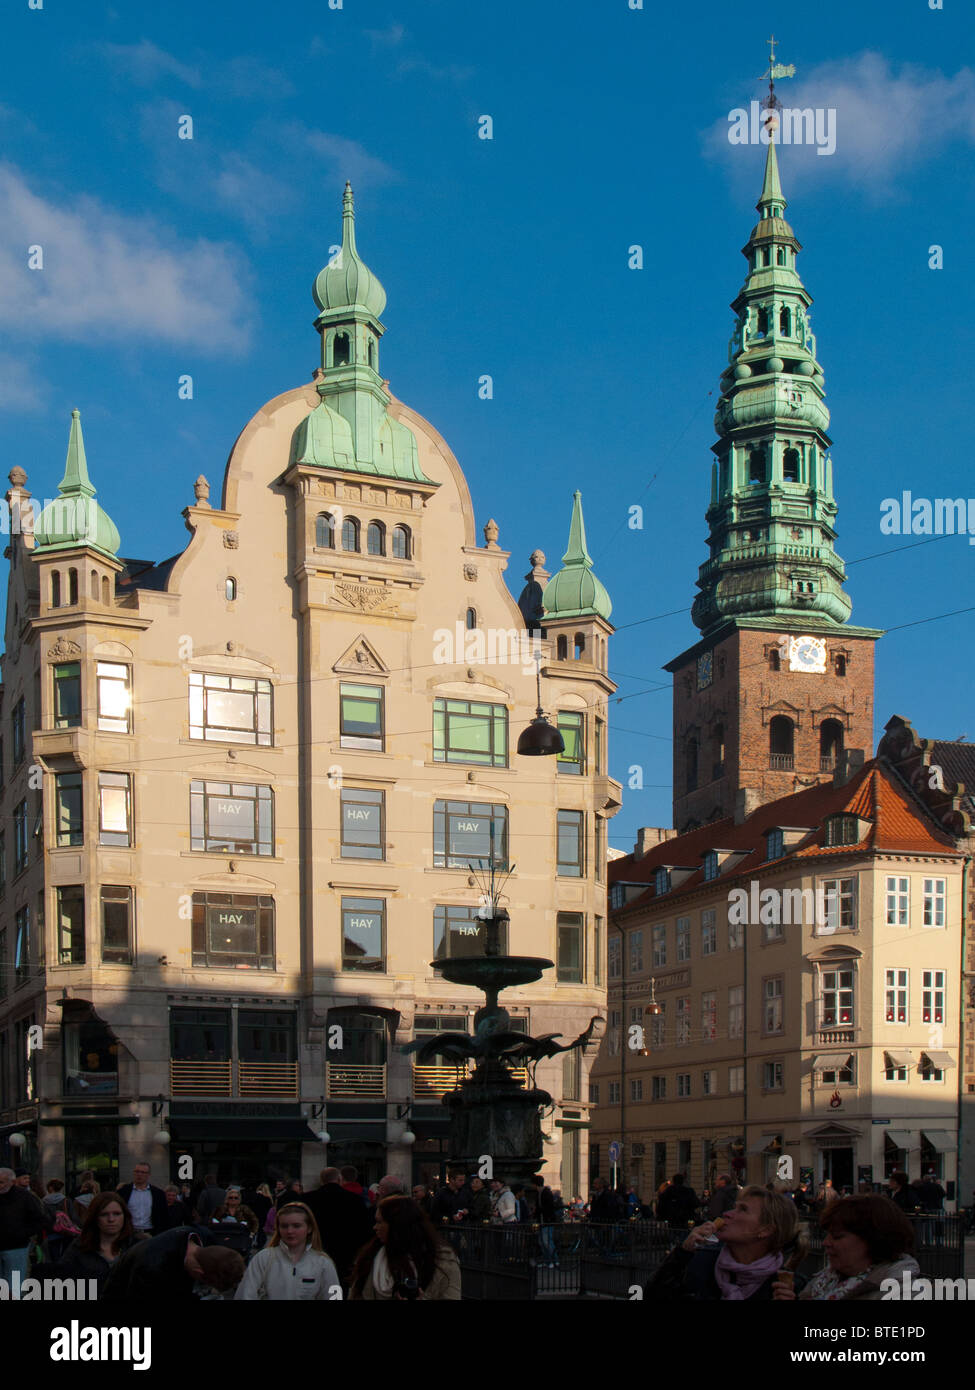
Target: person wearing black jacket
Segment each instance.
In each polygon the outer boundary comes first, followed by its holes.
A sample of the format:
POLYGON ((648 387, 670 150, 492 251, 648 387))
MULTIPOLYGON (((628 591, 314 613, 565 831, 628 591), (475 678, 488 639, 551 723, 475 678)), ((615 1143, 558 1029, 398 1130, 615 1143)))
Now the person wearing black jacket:
POLYGON ((312 1213, 318 1226, 324 1252, 332 1259, 342 1283, 347 1286, 354 1260, 360 1249, 370 1241, 373 1235, 372 1216, 358 1196, 344 1189, 341 1184, 341 1173, 338 1168, 328 1167, 320 1173, 321 1186, 304 1195, 301 1200, 312 1213))
POLYGON ((658 1220, 667 1222, 672 1229, 686 1229, 689 1222, 694 1220, 699 1203, 696 1195, 692 1189, 686 1186, 683 1173, 673 1175, 670 1185, 659 1198, 657 1208, 658 1220))
POLYGON ((446 1184, 435 1194, 432 1205, 431 1218, 435 1225, 441 1224, 446 1220, 452 1223, 458 1218, 459 1213, 468 1211, 470 1207, 471 1195, 464 1173, 453 1173, 446 1184))
POLYGON ((168 1205, 164 1189, 150 1185, 150 1164, 138 1162, 133 1169, 133 1182, 121 1185, 115 1190, 129 1208, 135 1230, 151 1235, 165 1232, 168 1227, 168 1205))
POLYGON ((117 1192, 105 1192, 95 1196, 85 1217, 80 1235, 69 1245, 59 1259, 45 1269, 46 1277, 94 1280, 100 1293, 116 1261, 143 1239, 134 1233, 130 1213, 117 1192))
POLYGON ((14 1271, 18 1271, 22 1280, 27 1278, 28 1249, 32 1238, 41 1236, 47 1227, 42 1205, 30 1190, 15 1186, 13 1169, 0 1168, 0 1276, 8 1281, 14 1271))
POLYGON ((602 1224, 619 1222, 623 1219, 624 1209, 620 1194, 609 1187, 601 1177, 596 1177, 593 1181, 593 1188, 590 1204, 589 1221, 602 1224))
POLYGON ((706 1208, 706 1215, 711 1221, 722 1215, 736 1204, 738 1194, 737 1186, 729 1174, 722 1174, 717 1177, 715 1187, 708 1200, 706 1208))
POLYGON ((244 1261, 238 1253, 213 1242, 210 1232, 203 1227, 185 1226, 175 1228, 149 1240, 140 1240, 119 1259, 110 1272, 101 1296, 105 1302, 139 1302, 151 1307, 160 1302, 185 1301, 195 1299, 195 1283, 202 1283, 219 1292, 226 1292, 240 1282, 244 1273, 244 1261))
POLYGON ((904 1214, 913 1214, 917 1208, 917 1199, 915 1191, 911 1187, 908 1175, 901 1171, 893 1171, 889 1177, 887 1194, 904 1214))

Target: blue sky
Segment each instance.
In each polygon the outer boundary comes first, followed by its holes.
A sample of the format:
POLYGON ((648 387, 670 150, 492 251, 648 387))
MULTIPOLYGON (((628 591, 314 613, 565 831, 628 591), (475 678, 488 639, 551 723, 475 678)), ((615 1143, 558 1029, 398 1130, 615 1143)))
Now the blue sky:
MULTIPOLYGON (((573 488, 582 488, 591 551, 615 605, 613 774, 641 765, 645 790, 628 792, 610 842, 629 849, 637 826, 670 824, 671 700, 662 665, 696 638, 688 611, 633 627, 640 619, 689 608, 704 550, 712 417, 764 161, 764 148, 728 144, 728 112, 762 96, 769 33, 798 74, 779 89, 786 103, 836 108, 836 153, 784 148, 779 161, 831 407, 840 550, 849 567, 854 622, 890 629, 974 604, 975 547, 957 536, 912 549, 879 531, 881 499, 909 488, 916 496, 974 496, 969 441, 975 308, 972 256, 975 72, 962 64, 975 36, 975 19, 961 0, 932 12, 925 0, 823 0, 815 7, 696 5, 565 0, 558 7, 516 0, 475 7, 449 3, 278 3, 58 4, 6 6, 0 94, 0 430, 6 471, 20 463, 36 496, 52 496, 62 472, 71 407, 82 409, 92 478, 123 536, 122 554, 161 559, 186 543, 181 514, 201 470, 216 488, 236 434, 267 399, 310 378, 319 351, 309 286, 339 234, 343 180, 355 185, 359 249, 387 288, 383 368, 395 392, 441 430, 467 472, 479 523, 497 518, 515 594, 537 546, 555 569, 565 544, 573 488), (26 247, 44 245, 45 270, 28 271, 26 247), (178 400, 177 377, 193 374, 194 400, 178 400), (627 509, 644 505, 644 530, 627 529, 627 509), (180 115, 193 116, 194 140, 176 138, 180 115), (627 268, 630 245, 643 246, 644 270, 627 268), (478 400, 477 379, 493 376, 494 399, 478 400), (478 117, 492 116, 494 140, 478 140, 478 117), (944 269, 929 269, 928 246, 943 246, 944 269)), ((877 648, 876 731, 897 711, 928 737, 975 737, 973 613, 892 631, 877 648)))

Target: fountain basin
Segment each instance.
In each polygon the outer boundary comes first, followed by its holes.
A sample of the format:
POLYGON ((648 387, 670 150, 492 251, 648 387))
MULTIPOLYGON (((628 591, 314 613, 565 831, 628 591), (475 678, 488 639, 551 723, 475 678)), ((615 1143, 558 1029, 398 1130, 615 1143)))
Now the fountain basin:
POLYGON ((498 991, 539 980, 545 970, 553 968, 554 962, 543 958, 511 956, 453 957, 433 962, 432 966, 442 977, 450 982, 469 986, 487 991, 498 991))

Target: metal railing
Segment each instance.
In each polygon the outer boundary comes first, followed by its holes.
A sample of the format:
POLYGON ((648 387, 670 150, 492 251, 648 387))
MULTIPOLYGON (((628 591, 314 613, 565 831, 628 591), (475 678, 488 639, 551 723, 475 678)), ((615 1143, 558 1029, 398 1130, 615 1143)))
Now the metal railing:
MULTIPOLYGON (((914 1230, 914 1246, 913 1255, 920 1267, 920 1278, 951 1278, 964 1276, 964 1244, 967 1222, 966 1215, 939 1213, 905 1213, 914 1230)), ((823 1269, 826 1261, 823 1245, 824 1232, 816 1221, 807 1226, 808 1253, 799 1271, 809 1277, 823 1269)))
POLYGON ((462 1291, 464 1299, 529 1300, 541 1297, 566 1298, 594 1296, 628 1299, 633 1286, 645 1284, 680 1236, 662 1222, 638 1220, 616 1223, 568 1222, 559 1224, 459 1225, 445 1226, 443 1233, 456 1252, 462 1269, 462 1291))
MULTIPOLYGON (((414 1097, 441 1097, 454 1089, 471 1075, 473 1068, 470 1063, 435 1065, 424 1065, 413 1063, 413 1074, 414 1097)), ((528 1084, 528 1067, 511 1068, 511 1075, 525 1088, 528 1084)))
POLYGON ((170 1091, 173 1096, 218 1096, 223 1097, 246 1096, 250 1097, 263 1096, 293 1099, 299 1096, 298 1062, 280 1063, 217 1061, 170 1060, 170 1091))
POLYGON ((232 1061, 193 1061, 170 1059, 170 1088, 172 1096, 218 1096, 229 1097, 233 1095, 232 1061))
POLYGON ((770 754, 769 764, 770 770, 794 770, 794 754, 774 754, 770 754))
POLYGON ((238 1088, 240 1096, 279 1096, 295 1099, 299 1097, 299 1074, 297 1061, 289 1063, 268 1063, 248 1061, 239 1061, 238 1066, 238 1088))
POLYGON ((348 1064, 327 1062, 326 1067, 326 1098, 358 1097, 380 1099, 386 1096, 386 1064, 348 1064))

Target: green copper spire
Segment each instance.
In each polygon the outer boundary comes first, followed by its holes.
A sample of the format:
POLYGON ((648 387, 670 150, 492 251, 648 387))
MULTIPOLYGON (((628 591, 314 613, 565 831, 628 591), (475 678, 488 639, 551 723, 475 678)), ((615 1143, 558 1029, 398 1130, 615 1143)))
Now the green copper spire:
POLYGON ((786 218, 774 140, 769 141, 757 222, 743 251, 749 266, 744 286, 731 306, 736 316, 714 421, 718 437, 708 512, 710 558, 701 568, 691 617, 707 635, 729 620, 758 626, 780 618, 785 628, 800 621, 805 631, 847 623, 852 605, 843 588, 845 569, 834 549, 836 516, 823 373, 817 359, 809 312, 812 303, 795 266, 801 246, 786 218))
POLYGON ((608 620, 612 610, 612 604, 606 589, 593 572, 592 559, 587 550, 585 530, 581 499, 581 491, 574 492, 574 499, 567 550, 562 558, 563 568, 556 573, 545 588, 543 598, 543 611, 548 618, 570 618, 596 615, 608 620))
POLYGON ((95 500, 95 489, 89 477, 79 409, 73 409, 64 476, 59 486, 59 496, 43 509, 34 526, 35 551, 41 552, 88 546, 111 558, 116 558, 120 543, 119 533, 111 519, 95 500))
POLYGON ((342 202, 342 245, 314 282, 313 297, 320 311, 316 323, 323 347, 317 389, 322 401, 298 426, 292 438, 291 463, 392 478, 433 485, 420 468, 416 439, 410 430, 387 414, 390 399, 379 372, 379 341, 385 330, 378 319, 386 304, 385 290, 358 253, 355 237, 355 217, 351 185, 347 183, 342 202))

